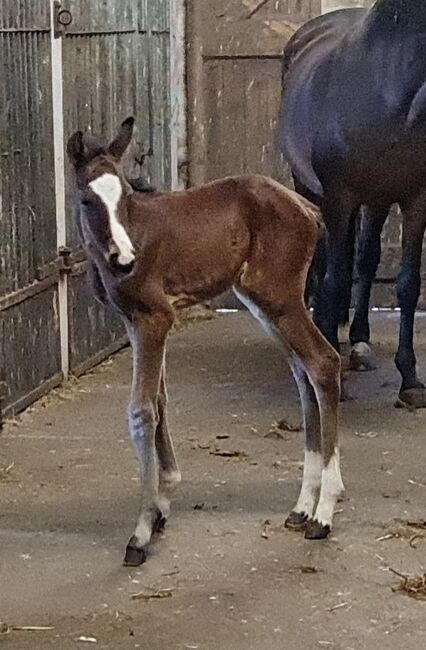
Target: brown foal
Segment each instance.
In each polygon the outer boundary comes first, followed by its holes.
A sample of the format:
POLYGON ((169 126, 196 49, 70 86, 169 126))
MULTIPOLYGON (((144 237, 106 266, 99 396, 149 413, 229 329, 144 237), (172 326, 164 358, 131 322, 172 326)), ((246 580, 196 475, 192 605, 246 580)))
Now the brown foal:
POLYGON ((151 536, 163 526, 169 513, 170 494, 181 479, 167 423, 166 408, 165 345, 175 319, 175 309, 213 297, 232 287, 251 312, 283 346, 298 386, 303 411, 306 440, 304 473, 300 496, 286 523, 288 527, 304 529, 307 539, 325 538, 331 528, 334 506, 343 489, 340 471, 337 428, 340 375, 340 364, 338 355, 312 322, 304 303, 305 282, 321 228, 316 208, 300 196, 268 178, 252 175, 222 179, 201 187, 178 192, 146 194, 131 190, 119 163, 131 140, 134 120, 129 117, 122 125, 116 138, 107 146, 90 136, 77 131, 69 140, 67 150, 75 172, 79 226, 90 264, 95 293, 100 300, 111 303, 124 320, 133 349, 133 381, 128 415, 130 432, 141 468, 141 509, 138 523, 126 549, 125 564, 135 566, 144 562, 151 536))

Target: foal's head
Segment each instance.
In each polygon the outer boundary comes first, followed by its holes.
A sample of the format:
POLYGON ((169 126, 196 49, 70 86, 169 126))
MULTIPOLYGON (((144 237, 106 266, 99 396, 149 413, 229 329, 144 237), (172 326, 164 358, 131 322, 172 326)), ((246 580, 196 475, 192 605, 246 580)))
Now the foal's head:
POLYGON ((69 140, 67 146, 67 153, 74 168, 78 192, 80 214, 83 230, 88 227, 93 241, 109 264, 127 268, 134 263, 135 253, 131 240, 124 226, 126 211, 126 197, 133 192, 121 170, 120 161, 130 143, 133 131, 134 118, 130 117, 123 122, 117 136, 109 145, 105 145, 92 136, 77 131, 69 140))

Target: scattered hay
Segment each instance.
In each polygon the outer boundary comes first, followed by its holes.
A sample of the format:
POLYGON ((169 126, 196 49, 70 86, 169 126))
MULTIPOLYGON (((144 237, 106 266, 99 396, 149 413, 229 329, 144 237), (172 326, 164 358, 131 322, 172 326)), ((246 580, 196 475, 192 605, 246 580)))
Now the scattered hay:
POLYGON ((277 422, 276 427, 281 430, 289 432, 298 432, 302 431, 303 427, 302 423, 294 424, 290 423, 284 419, 281 419, 281 420, 277 422))
POLYGON ((392 587, 392 592, 403 592, 413 599, 421 601, 426 601, 426 574, 419 576, 410 576, 402 574, 392 569, 389 570, 399 577, 400 581, 399 585, 392 587))
POLYGON ((391 527, 387 527, 385 534, 376 538, 376 541, 381 542, 387 541, 393 539, 407 540, 412 548, 416 549, 417 547, 415 543, 418 540, 426 539, 426 521, 422 520, 411 520, 407 521, 401 520, 395 520, 395 525, 391 527))
POLYGON ((8 479, 11 471, 15 464, 13 460, 8 466, 4 467, 0 467, 0 481, 4 481, 8 479))
POLYGON ((23 626, 11 625, 0 621, 0 635, 8 634, 14 631, 27 631, 31 632, 44 631, 50 631, 55 628, 52 626, 23 626))
POLYGON ((245 459, 249 456, 245 451, 239 450, 224 450, 217 448, 209 451, 210 455, 212 455, 227 458, 232 458, 245 459))
POLYGON ((301 432, 303 427, 301 423, 297 424, 293 424, 289 422, 285 419, 281 419, 280 421, 273 423, 268 433, 264 434, 264 438, 274 438, 280 440, 285 440, 285 435, 284 437, 283 432, 291 433, 294 432, 301 432))
POLYGON ((287 531, 284 523, 277 524, 273 524, 268 518, 262 522, 261 527, 261 538, 268 540, 271 534, 278 533, 286 533, 287 531))
MULTIPOLYGON (((312 566, 301 566, 300 569, 301 573, 304 574, 314 574, 318 573, 318 569, 316 567, 312 566)), ((339 607, 341 606, 343 605, 339 605, 339 607)), ((336 609, 337 607, 333 608, 336 609)))
POLYGON ((134 600, 144 600, 142 601, 158 600, 167 598, 172 597, 173 593, 172 589, 168 588, 169 589, 156 589, 148 588, 148 591, 139 592, 137 593, 131 594, 131 599, 134 600))
POLYGON ((275 428, 271 428, 271 430, 264 435, 264 438, 273 438, 279 440, 285 440, 285 436, 278 429, 274 427, 275 428))

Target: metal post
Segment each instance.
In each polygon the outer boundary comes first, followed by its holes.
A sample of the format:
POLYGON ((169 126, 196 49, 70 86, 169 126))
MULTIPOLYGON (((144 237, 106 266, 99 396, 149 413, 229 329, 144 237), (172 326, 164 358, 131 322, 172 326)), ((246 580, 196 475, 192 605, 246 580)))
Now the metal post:
MULTIPOLYGON (((54 164, 55 180, 56 214, 57 242, 58 251, 66 245, 66 221, 65 198, 65 175, 63 90, 62 38, 55 22, 55 0, 50 0, 51 12, 51 45, 52 79, 53 125, 54 164)), ((58 285, 59 318, 61 358, 61 369, 65 379, 69 374, 69 343, 68 336, 69 332, 68 313, 68 281, 66 273, 61 273, 58 285)))
POLYGON ((171 189, 182 189, 185 185, 181 172, 187 158, 186 137, 187 133, 186 120, 185 53, 185 37, 186 13, 185 0, 171 0, 170 5, 170 79, 171 127, 171 189))

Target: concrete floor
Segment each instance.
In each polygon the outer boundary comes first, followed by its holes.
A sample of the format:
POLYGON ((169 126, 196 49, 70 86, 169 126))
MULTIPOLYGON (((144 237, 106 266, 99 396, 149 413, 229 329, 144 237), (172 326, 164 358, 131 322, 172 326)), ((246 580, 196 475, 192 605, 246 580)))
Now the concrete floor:
MULTIPOLYGON (((128 397, 131 360, 126 350, 92 373, 40 403, 4 428, 0 448, 0 621, 9 626, 49 626, 51 630, 0 632, 0 646, 6 650, 49 649, 67 650, 84 646, 113 649, 287 650, 328 648, 342 650, 417 650, 426 646, 426 604, 392 591, 399 579, 388 570, 418 574, 425 573, 426 538, 411 539, 418 532, 404 525, 407 520, 426 519, 426 413, 394 409, 393 405, 400 381, 393 364, 398 318, 393 314, 374 314, 373 329, 379 367, 374 373, 350 375, 350 388, 356 400, 343 404, 341 411, 342 463, 348 498, 340 504, 332 537, 326 542, 310 542, 282 527, 284 517, 296 499, 301 480, 302 438, 299 432, 285 433, 283 440, 265 436, 278 418, 297 423, 300 418, 296 392, 278 347, 264 336, 247 314, 231 314, 191 326, 174 335, 169 346, 170 419, 184 479, 176 495, 169 524, 146 565, 134 570, 120 566, 124 550, 138 511, 137 465, 127 436, 124 413, 128 397), (165 589, 172 596, 148 601, 131 595, 165 589), (226 458, 214 454, 215 449, 244 452, 239 458, 226 458)), ((421 363, 426 359, 426 321, 419 317, 417 351, 421 363)))

